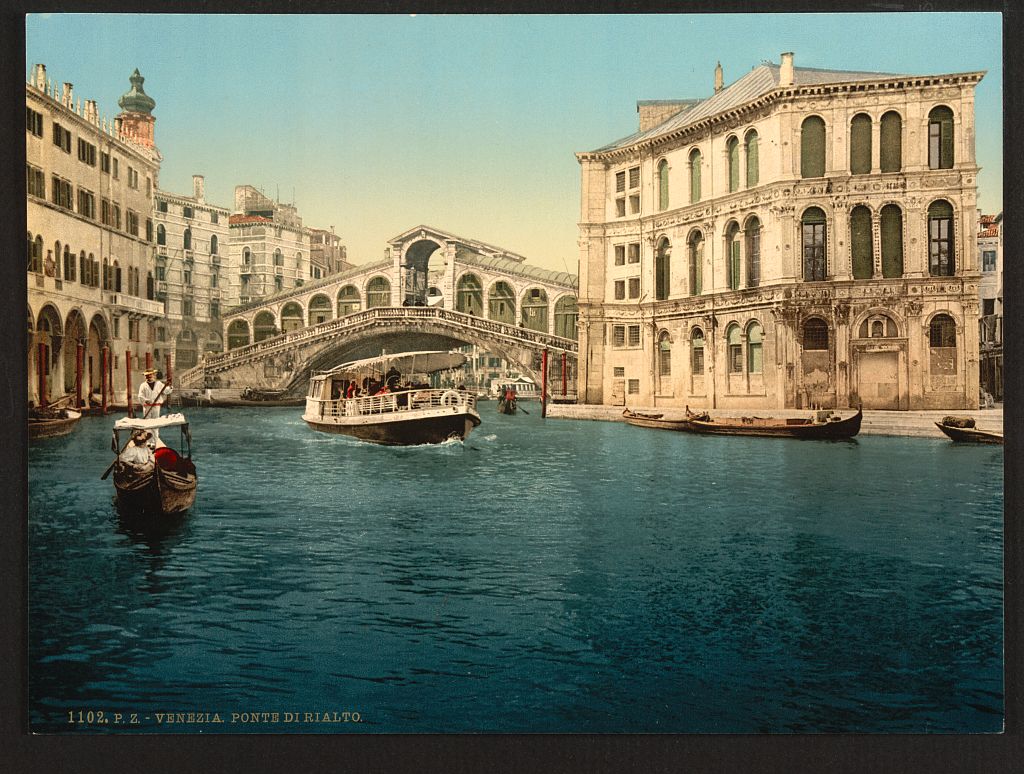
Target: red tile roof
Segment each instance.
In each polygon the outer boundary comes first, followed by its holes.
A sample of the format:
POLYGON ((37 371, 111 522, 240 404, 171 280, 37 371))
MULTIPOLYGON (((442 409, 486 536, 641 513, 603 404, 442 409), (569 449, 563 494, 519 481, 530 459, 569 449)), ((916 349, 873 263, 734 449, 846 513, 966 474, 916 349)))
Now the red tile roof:
POLYGON ((253 223, 273 223, 272 219, 261 216, 253 215, 244 215, 237 214, 229 216, 229 225, 253 223))

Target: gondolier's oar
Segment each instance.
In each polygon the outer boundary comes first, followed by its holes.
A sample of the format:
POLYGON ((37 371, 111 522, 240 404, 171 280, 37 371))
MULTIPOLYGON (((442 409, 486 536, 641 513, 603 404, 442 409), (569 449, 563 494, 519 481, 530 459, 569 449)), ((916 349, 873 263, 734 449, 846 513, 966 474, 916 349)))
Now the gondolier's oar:
MULTIPOLYGON (((119 457, 131 442, 131 436, 129 439, 110 465, 101 476, 101 480, 105 480, 113 470, 119 457)), ((167 388, 167 384, 164 384, 161 390, 151 404, 146 410, 142 419, 146 419, 154 406, 158 405, 159 399, 167 388)))
POLYGON ((521 411, 525 414, 529 415, 529 412, 524 409, 526 408, 521 407, 516 404, 516 409, 521 411))

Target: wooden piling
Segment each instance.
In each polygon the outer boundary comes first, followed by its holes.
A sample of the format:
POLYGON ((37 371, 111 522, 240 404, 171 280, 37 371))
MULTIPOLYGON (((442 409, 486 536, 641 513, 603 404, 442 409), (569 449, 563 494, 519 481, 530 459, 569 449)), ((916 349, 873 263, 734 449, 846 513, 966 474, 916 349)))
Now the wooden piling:
POLYGON ((131 368, 131 350, 126 350, 125 354, 126 376, 126 389, 127 413, 129 417, 134 418, 134 411, 132 397, 131 368))
POLYGON ((108 411, 108 396, 107 398, 108 386, 107 382, 108 375, 109 347, 104 346, 101 350, 101 411, 104 416, 108 411))
POLYGON ((38 347, 37 363, 38 379, 38 390, 39 408, 45 408, 48 404, 47 394, 46 375, 47 345, 43 342, 39 342, 38 347))
POLYGON ((548 359, 548 349, 544 348, 542 355, 542 384, 541 407, 541 417, 546 418, 547 392, 547 381, 548 359))
POLYGON ((84 345, 79 341, 76 346, 75 397, 76 401, 75 406, 76 409, 81 409, 83 404, 82 399, 82 374, 84 358, 84 345))

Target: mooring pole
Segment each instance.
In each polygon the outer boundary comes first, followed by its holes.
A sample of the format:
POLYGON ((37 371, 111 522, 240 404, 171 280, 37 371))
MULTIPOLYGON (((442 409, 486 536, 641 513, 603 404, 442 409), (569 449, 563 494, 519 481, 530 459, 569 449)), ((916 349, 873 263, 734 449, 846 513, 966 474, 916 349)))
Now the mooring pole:
POLYGON ((107 362, 107 387, 109 396, 107 402, 110 408, 114 402, 114 390, 113 367, 113 362, 114 358, 108 347, 107 362))
POLYGON ((82 409, 82 376, 84 353, 84 346, 78 341, 76 348, 76 362, 75 381, 76 409, 82 409))
POLYGON ((107 387, 108 374, 109 348, 105 345, 101 350, 101 411, 104 416, 108 410, 107 387))
POLYGON ((561 365, 562 393, 563 399, 567 394, 567 353, 563 351, 561 355, 561 365))
POLYGON ((146 370, 152 369, 152 353, 147 351, 145 358, 145 366, 146 370))
POLYGON ((38 349, 37 363, 38 377, 38 395, 40 408, 44 408, 48 405, 46 383, 46 353, 47 345, 43 342, 39 342, 38 349))
POLYGON ((546 417, 547 391, 548 350, 545 348, 542 354, 542 384, 541 407, 541 416, 542 418, 546 417))
POLYGON ((172 380, 171 353, 167 353, 165 357, 166 368, 165 371, 165 378, 164 380, 165 384, 169 384, 172 380))
POLYGON ((131 351, 127 349, 125 354, 126 374, 126 388, 127 414, 129 417, 134 418, 134 412, 132 398, 131 369, 131 351))

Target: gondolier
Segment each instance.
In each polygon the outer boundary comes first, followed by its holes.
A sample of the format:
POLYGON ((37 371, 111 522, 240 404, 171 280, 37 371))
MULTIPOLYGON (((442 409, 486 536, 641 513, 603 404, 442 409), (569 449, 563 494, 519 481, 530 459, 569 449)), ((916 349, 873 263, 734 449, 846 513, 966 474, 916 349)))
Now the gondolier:
MULTIPOLYGON (((160 418, 161 410, 172 390, 169 384, 165 385, 162 381, 157 379, 157 369, 147 369, 144 373, 145 381, 139 386, 138 399, 147 417, 153 419, 160 418)), ((153 429, 153 444, 160 441, 158 431, 153 429)))

